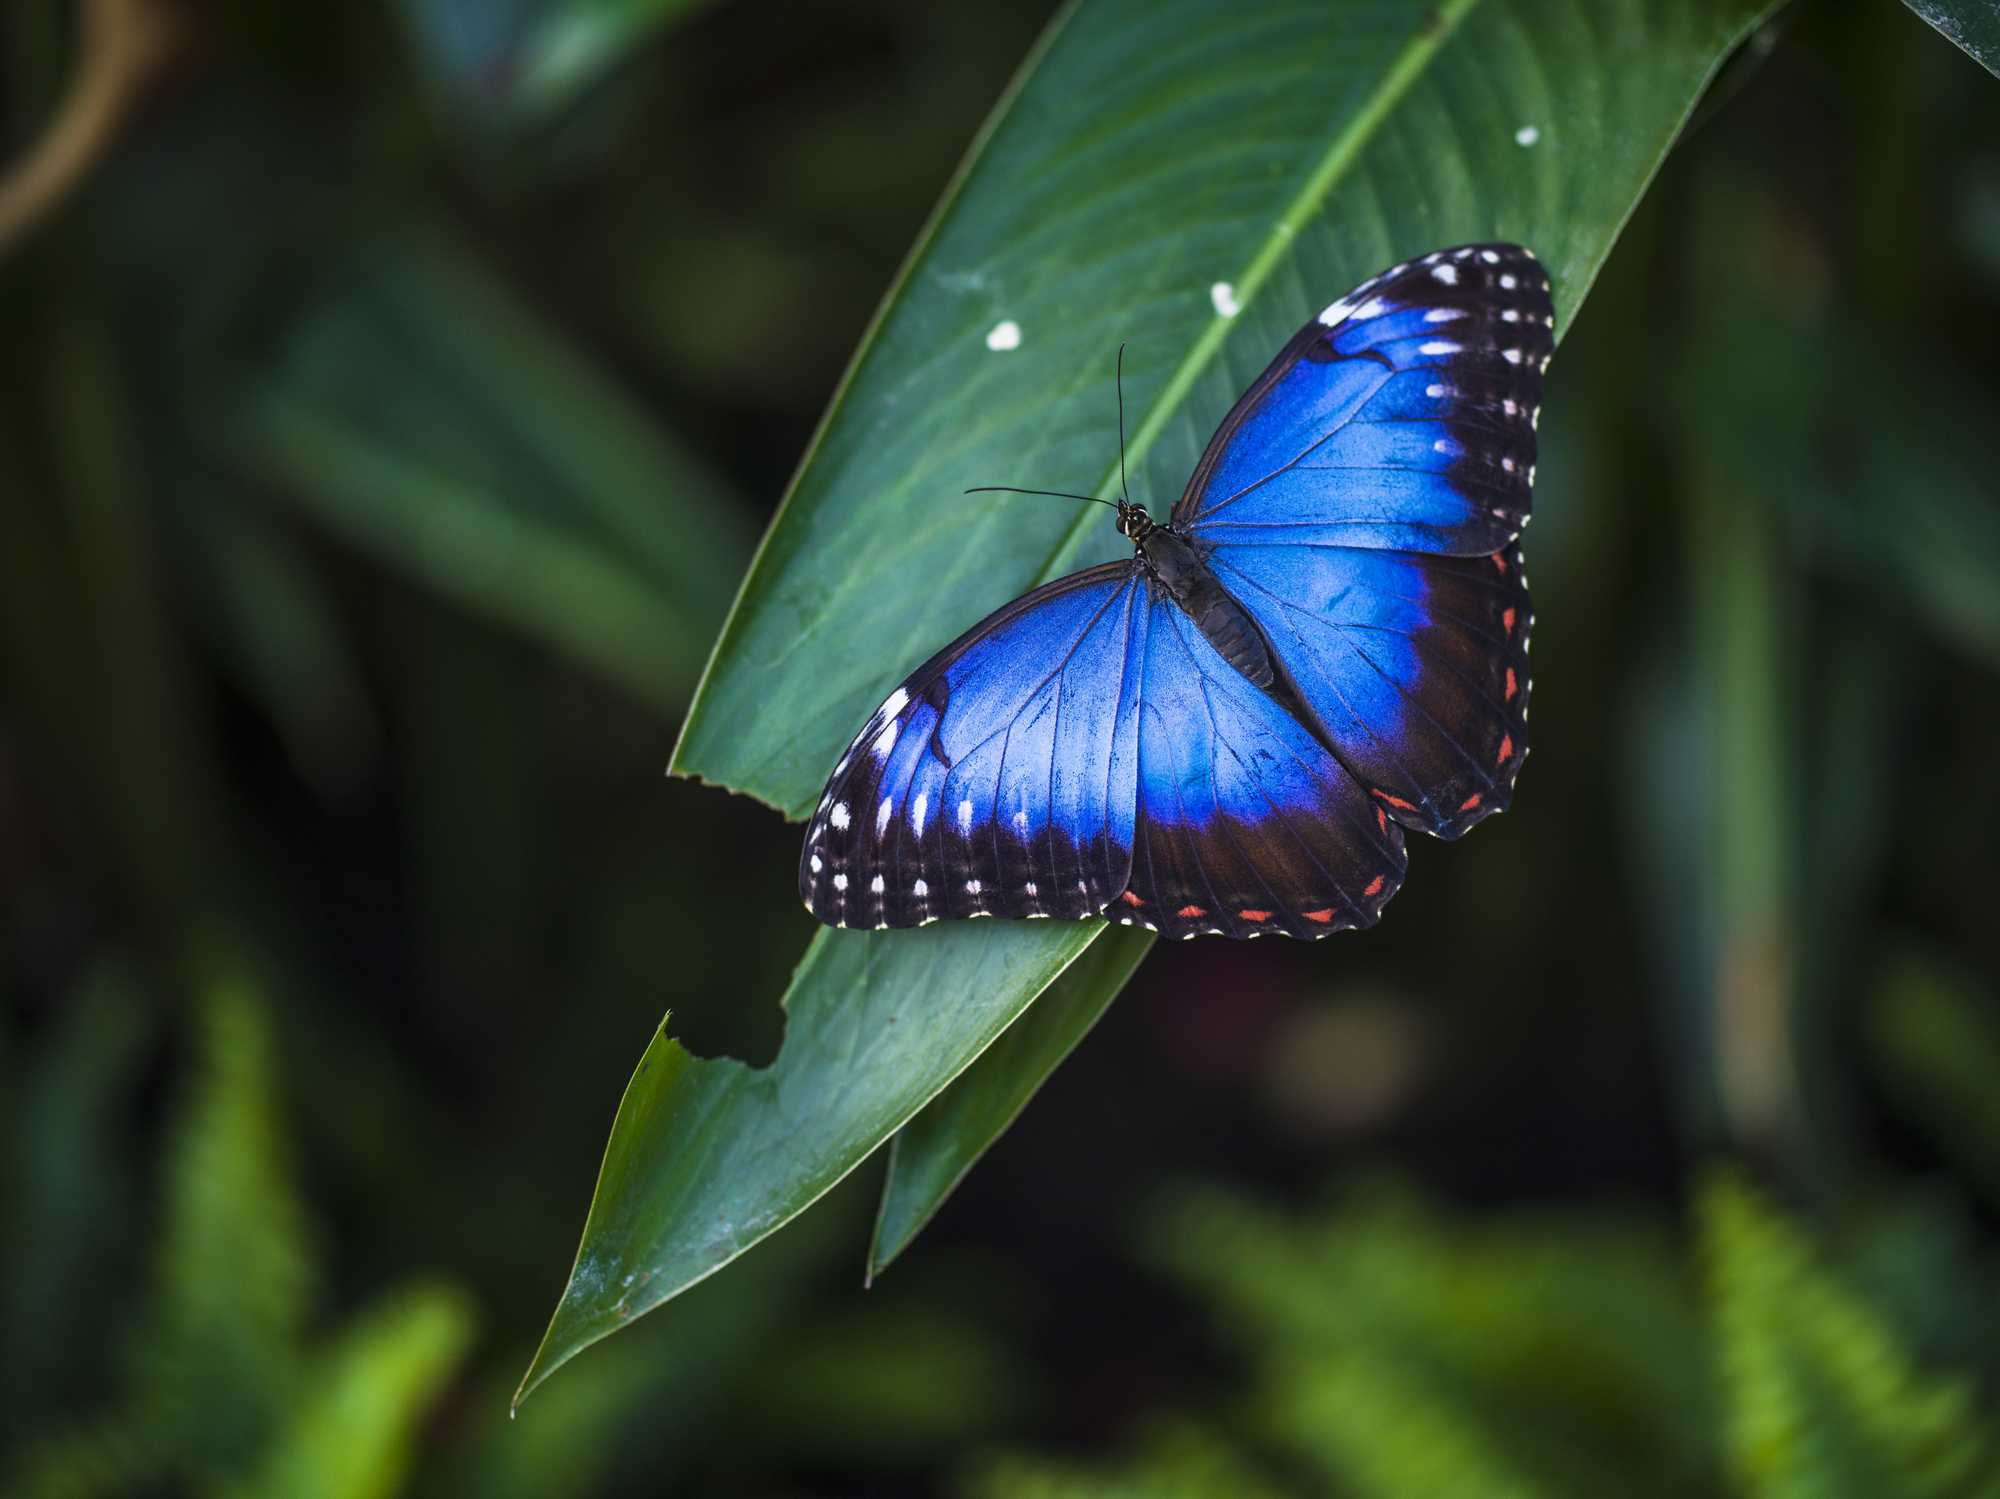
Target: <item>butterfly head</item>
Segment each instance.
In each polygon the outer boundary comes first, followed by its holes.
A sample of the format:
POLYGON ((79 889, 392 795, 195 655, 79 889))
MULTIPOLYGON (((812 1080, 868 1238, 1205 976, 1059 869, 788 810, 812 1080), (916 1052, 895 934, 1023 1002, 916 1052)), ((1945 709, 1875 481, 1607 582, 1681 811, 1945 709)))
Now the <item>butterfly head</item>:
POLYGON ((1142 543, 1156 527, 1143 505, 1120 498, 1116 505, 1117 511, 1116 527, 1119 533, 1136 544, 1142 543))

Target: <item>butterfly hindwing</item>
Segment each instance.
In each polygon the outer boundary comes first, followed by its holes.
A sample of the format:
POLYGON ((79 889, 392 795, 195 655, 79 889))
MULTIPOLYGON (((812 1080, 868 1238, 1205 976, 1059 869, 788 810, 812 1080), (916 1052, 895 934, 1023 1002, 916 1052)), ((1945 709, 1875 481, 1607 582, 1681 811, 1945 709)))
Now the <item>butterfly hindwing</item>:
POLYGON ((1307 939, 1374 922, 1404 875, 1402 832, 1306 728, 1226 661, 1176 605, 1163 595, 1152 601, 1141 694, 1137 815, 1130 883, 1106 914, 1180 937, 1206 932, 1247 938, 1271 931, 1307 939))
POLYGON ((948 917, 1081 917, 1097 913, 1122 889, 1129 864, 1136 789, 1137 663, 1144 658, 1145 587, 1131 561, 1087 570, 1037 590, 991 617, 926 663, 891 694, 844 753, 809 825, 800 868, 800 894, 814 915, 831 925, 909 927, 948 917))
POLYGON ((1506 805, 1527 750, 1529 601, 1518 548, 1474 558, 1308 546, 1218 547, 1208 558, 1216 576, 1260 626, 1286 668, 1292 689, 1338 757, 1397 822, 1445 837, 1455 837, 1506 805))

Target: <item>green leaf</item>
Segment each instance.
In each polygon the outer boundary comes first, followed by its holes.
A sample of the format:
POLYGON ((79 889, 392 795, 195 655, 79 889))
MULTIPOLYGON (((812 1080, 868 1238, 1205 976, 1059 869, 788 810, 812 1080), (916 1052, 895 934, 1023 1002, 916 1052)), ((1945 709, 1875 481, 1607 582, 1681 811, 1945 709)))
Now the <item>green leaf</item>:
POLYGON ((1152 934, 1135 928, 1112 928, 1066 971, 995 1044, 895 1136, 869 1258, 871 1280, 907 1247, 983 1154, 1014 1121, 1036 1091, 1103 1014, 1153 944, 1152 934))
POLYGON ((1989 0, 1904 0, 1911 10, 1992 73, 2000 76, 2000 9, 1989 0))
POLYGON ((139 1344, 145 1416, 155 1431, 173 1434, 202 1472, 229 1472, 261 1448, 297 1387, 314 1278, 302 1204, 295 1193, 277 1111, 272 1038, 259 1000, 239 978, 225 977, 213 985, 203 1001, 201 1070, 166 1161, 166 1221, 159 1253, 154 1318, 139 1344))
POLYGON ((298 1406, 250 1483, 230 1491, 245 1499, 385 1499, 400 1491, 415 1460, 424 1423, 464 1356, 473 1332, 473 1313, 462 1294, 445 1286, 406 1289, 350 1325, 316 1361, 298 1406))
MULTIPOLYGON (((802 816, 851 731, 921 653, 1039 580, 1118 552, 1110 527, 1037 500, 971 505, 957 491, 980 481, 1065 482, 1116 476, 1108 365, 1125 339, 1135 482, 1158 508, 1177 492, 1213 424, 1294 327, 1335 295, 1399 257, 1458 240, 1502 237, 1531 243, 1550 265, 1564 324, 1713 71, 1768 7, 1764 0, 1620 0, 1576 10, 1528 0, 1415 7, 1393 0, 1107 1, 1068 9, 1044 38, 988 124, 881 310, 737 598, 673 764, 802 816), (1018 348, 989 349, 987 335, 1005 320, 1021 329, 1018 348)), ((695 1061, 661 1036, 621 1108, 573 1277, 523 1391, 580 1348, 722 1264, 799 1211, 947 1084, 1102 928, 1022 925, 910 934, 822 933, 790 989, 790 1038, 769 1073, 695 1061), (920 1048, 881 1029, 887 1014, 922 1018, 920 1048)))
POLYGON ((676 755, 675 767, 804 815, 840 747, 914 659, 1037 582, 1125 548, 1099 514, 1021 499, 969 502, 959 492, 982 481, 1112 486, 1117 474, 1109 377, 1112 352, 1124 341, 1134 489, 1159 511, 1178 493, 1213 425, 1288 335, 1325 302, 1396 258, 1462 239, 1511 237, 1532 245, 1549 265, 1566 327, 1637 198, 1711 74, 1768 5, 1754 0, 1621 0, 1583 10, 1521 1, 1415 7, 1393 0, 1106 3, 1077 6, 1055 24, 976 146, 880 312, 751 571, 714 654, 676 755), (1020 347, 995 353, 985 340, 1003 320, 1020 328, 1020 347), (1224 281, 1243 311, 1222 317, 1210 292, 1224 281))
POLYGON ((1990 1434, 1974 1404, 1971 1382, 1920 1371, 1894 1330, 1868 1305, 1822 1269, 1803 1236, 1736 1175, 1724 1172, 1711 1177, 1702 1196, 1702 1246, 1729 1410, 1726 1437, 1731 1468, 1741 1492, 1756 1499, 1821 1499, 1825 1496, 1951 1496, 1998 1493, 1990 1434))
POLYGON ((960 1485, 967 1499, 1284 1499, 1298 1490, 1277 1486, 1217 1432, 1190 1421, 1177 1421, 1148 1433, 1140 1451, 1114 1469, 1098 1463, 1012 1453, 974 1459, 969 1475, 960 1485))
POLYGON ((484 0, 405 0, 404 8, 427 65, 462 105, 506 117, 541 117, 560 109, 664 26, 690 16, 712 0, 506 0, 497 4, 484 0))
POLYGON ((1538 1214, 1486 1220, 1437 1214, 1401 1193, 1378 1189, 1344 1198, 1338 1211, 1282 1216, 1212 1191, 1183 1192, 1167 1202, 1143 1234, 1144 1252, 1215 1304, 1215 1320, 1249 1365, 1254 1402, 1286 1444, 1345 1492, 1486 1493, 1535 1489, 1561 1494, 1680 1495, 1713 1491, 1709 1419, 1694 1301, 1661 1232, 1607 1213, 1538 1214))
POLYGON ((851 932, 821 931, 800 964, 787 996, 787 1035, 775 1064, 758 1070, 728 1059, 698 1060, 671 1038, 663 1022, 633 1076, 618 1110, 571 1278, 515 1402, 576 1353, 725 1265, 815 1202, 970 1064, 1090 942, 1100 923, 1051 924, 1060 942, 1022 945, 1006 925, 982 922, 944 924, 863 941, 851 932))
POLYGON ((219 445, 328 530, 389 566, 557 646, 664 712, 677 710, 693 680, 701 647, 727 606, 728 579, 750 544, 738 506, 688 453, 672 442, 614 383, 514 296, 464 247, 436 227, 412 222, 357 241, 327 262, 307 266, 309 291, 275 309, 253 299, 239 346, 226 357, 212 433, 219 445))

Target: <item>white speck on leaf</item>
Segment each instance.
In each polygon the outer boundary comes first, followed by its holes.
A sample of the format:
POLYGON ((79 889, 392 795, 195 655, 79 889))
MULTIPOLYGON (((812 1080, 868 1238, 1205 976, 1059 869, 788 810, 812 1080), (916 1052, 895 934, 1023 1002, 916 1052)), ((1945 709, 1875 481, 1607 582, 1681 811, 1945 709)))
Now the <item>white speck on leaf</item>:
POLYGON ((1525 125, 1515 132, 1514 139, 1518 145, 1525 148, 1534 146, 1540 138, 1539 128, 1533 125, 1525 125))
POLYGON ((1234 317, 1240 312, 1241 306, 1236 297, 1234 289, 1230 282, 1218 281, 1210 287, 1210 299, 1216 313, 1223 317, 1234 317))
POLYGON ((1003 320, 992 328, 986 335, 985 342, 988 349, 997 352, 1011 351, 1020 347, 1022 339, 1022 333, 1019 324, 1011 320, 1003 320))

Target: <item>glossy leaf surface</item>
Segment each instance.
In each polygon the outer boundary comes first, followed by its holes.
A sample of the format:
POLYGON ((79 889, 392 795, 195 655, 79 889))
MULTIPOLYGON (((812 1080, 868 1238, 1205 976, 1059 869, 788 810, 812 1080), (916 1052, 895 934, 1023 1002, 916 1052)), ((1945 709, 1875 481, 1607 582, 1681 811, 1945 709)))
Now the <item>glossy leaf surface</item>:
POLYGON ((1016 1118, 1042 1084, 1097 1022, 1155 942, 1151 934, 1135 928, 1112 927, 1063 973, 1005 1034, 895 1137, 868 1263, 871 1279, 907 1247, 978 1160, 1016 1118))

